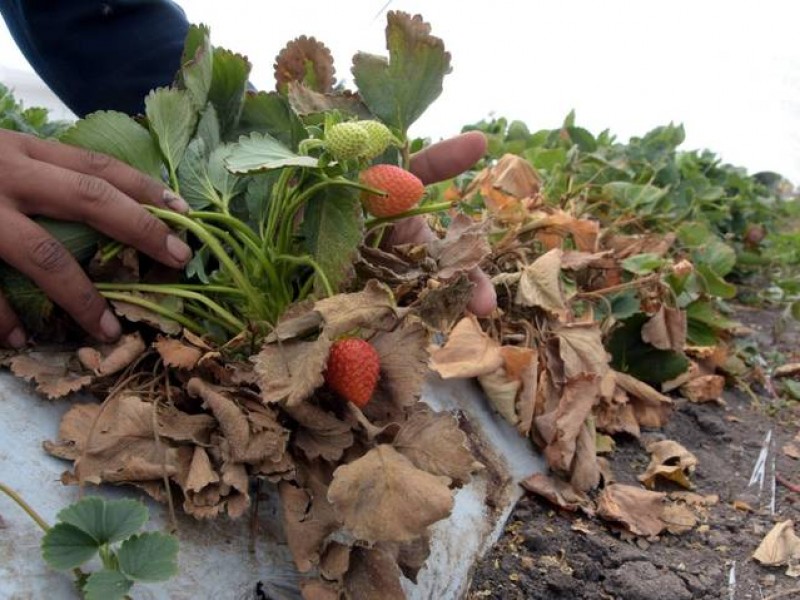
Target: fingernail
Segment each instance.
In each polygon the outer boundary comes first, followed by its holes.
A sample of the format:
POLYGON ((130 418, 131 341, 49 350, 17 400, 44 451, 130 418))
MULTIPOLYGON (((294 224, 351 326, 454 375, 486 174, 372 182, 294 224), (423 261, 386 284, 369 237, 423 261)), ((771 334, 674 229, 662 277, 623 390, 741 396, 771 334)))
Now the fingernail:
POLYGON ((99 323, 101 331, 108 340, 115 340, 121 335, 121 327, 119 321, 111 311, 109 308, 102 315, 99 323))
POLYGON ((170 234, 167 238, 166 245, 169 254, 178 262, 182 264, 186 263, 191 257, 191 250, 187 244, 174 235, 170 234))
POLYGON ((177 212, 184 213, 189 212, 190 207, 186 201, 170 190, 165 190, 163 194, 163 200, 168 207, 177 212))
POLYGON ((6 341, 8 346, 15 349, 20 349, 25 346, 26 342, 26 337, 24 332, 21 327, 16 327, 7 337, 6 341))

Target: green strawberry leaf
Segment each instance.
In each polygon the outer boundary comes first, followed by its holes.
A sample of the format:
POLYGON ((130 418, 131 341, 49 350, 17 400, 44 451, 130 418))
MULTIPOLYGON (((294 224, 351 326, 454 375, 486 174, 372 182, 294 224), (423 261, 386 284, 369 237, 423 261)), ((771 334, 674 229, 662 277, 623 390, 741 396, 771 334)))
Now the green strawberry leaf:
POLYGON ((138 535, 134 535, 122 543, 117 554, 120 571, 133 581, 151 582, 165 581, 177 573, 177 563, 178 543, 175 537, 159 532, 147 532, 138 535))
POLYGON ((124 598, 133 585, 133 582, 120 572, 111 570, 103 570, 89 575, 83 588, 84 596, 85 600, 118 600, 124 598))
POLYGON ((78 121, 61 135, 60 141, 112 156, 157 179, 161 180, 162 161, 159 148, 147 130, 126 114, 113 111, 102 111, 93 113, 78 121))
POLYGON ((244 136, 240 138, 238 143, 232 145, 230 155, 224 160, 226 168, 235 173, 250 173, 289 166, 306 167, 316 167, 318 163, 317 158, 296 154, 283 144, 268 134, 262 133, 253 133, 249 136, 244 136))
POLYGON ((152 132, 155 136, 162 154, 171 173, 176 171, 181 161, 192 136, 198 117, 188 93, 184 90, 160 88, 149 93, 145 100, 145 111, 152 132))
POLYGON ((735 298, 737 291, 736 286, 727 282, 707 264, 698 264, 696 267, 697 272, 701 277, 706 289, 709 294, 721 298, 728 299, 735 298))
POLYGON ((223 139, 229 139, 235 132, 243 108, 251 66, 245 57, 223 49, 215 48, 213 52, 213 74, 208 99, 214 106, 219 118, 223 139))
POLYGON ((641 185, 622 181, 617 181, 603 185, 602 188, 603 195, 609 198, 614 204, 636 210, 646 215, 652 213, 657 202, 665 196, 669 190, 648 184, 641 185))
POLYGON ((206 105, 212 81, 213 67, 213 54, 210 42, 209 29, 206 25, 191 25, 187 34, 181 61, 182 67, 178 74, 178 78, 188 92, 195 108, 199 109, 206 105))
POLYGON ((254 132, 266 133, 278 140, 286 146, 293 150, 297 149, 300 142, 308 137, 307 131, 295 112, 291 108, 287 99, 276 92, 267 93, 263 92, 254 93, 249 91, 245 98, 243 109, 239 123, 238 132, 244 135, 254 132))
MULTIPOLYGON (((325 274, 335 291, 351 276, 353 260, 363 233, 363 212, 356 190, 328 187, 310 200, 306 206, 301 231, 307 249, 325 274)), ((323 291, 318 278, 315 282, 315 290, 323 291)))
POLYGON ((420 117, 431 103, 441 94, 444 76, 451 71, 450 54, 445 51, 442 40, 430 34, 430 25, 417 15, 413 17, 404 12, 390 11, 387 16, 386 36, 389 59, 365 53, 357 53, 354 58, 352 71, 355 83, 361 96, 371 112, 386 124, 399 130, 405 135, 410 125, 420 117))
POLYGON ((59 521, 69 524, 80 529, 92 537, 99 545, 123 540, 138 531, 146 522, 148 518, 148 510, 142 502, 130 499, 123 499, 107 501, 97 496, 91 496, 82 499, 59 512, 57 517, 59 521))
POLYGON ((59 570, 69 570, 77 567, 94 557, 98 550, 99 545, 93 537, 79 528, 67 523, 58 523, 49 529, 43 537, 41 546, 43 558, 52 569, 59 570))
POLYGON ((208 175, 208 155, 204 140, 198 137, 191 141, 187 148, 177 172, 181 195, 194 210, 201 210, 214 203, 218 203, 220 199, 208 175))
POLYGON ((658 349, 642 340, 641 329, 648 319, 647 315, 640 313, 622 322, 620 326, 613 331, 607 343, 607 349, 612 355, 611 363, 615 369, 629 374, 652 385, 657 385, 665 381, 673 379, 685 371, 689 367, 690 363, 684 353, 658 349))
POLYGON ((697 265, 705 265, 720 277, 723 277, 732 271, 736 263, 736 253, 734 249, 723 242, 716 238, 712 238, 705 244, 697 248, 692 251, 692 260, 697 265))
POLYGON ((219 120, 213 104, 208 103, 201 113, 194 139, 202 139, 204 143, 207 154, 221 144, 221 136, 219 120))
POLYGON ((630 257, 621 261, 621 265, 625 270, 637 275, 645 275, 656 271, 665 265, 667 260, 654 253, 642 253, 630 257))

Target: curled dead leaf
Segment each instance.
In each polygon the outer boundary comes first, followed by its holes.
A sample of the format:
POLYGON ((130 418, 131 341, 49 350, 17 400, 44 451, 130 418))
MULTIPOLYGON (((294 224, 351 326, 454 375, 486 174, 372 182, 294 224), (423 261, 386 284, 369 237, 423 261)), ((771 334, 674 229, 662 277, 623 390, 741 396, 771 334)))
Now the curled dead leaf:
POLYGON ((431 353, 430 368, 444 378, 466 378, 489 374, 501 367, 503 363, 503 357, 498 343, 483 332, 477 318, 471 315, 462 319, 450 333, 447 341, 443 346, 433 349, 431 353))
POLYGON ((637 478, 649 489, 653 489, 659 477, 670 480, 690 490, 693 486, 689 478, 693 472, 698 462, 695 456, 679 443, 672 440, 661 440, 646 445, 647 451, 651 453, 651 460, 645 472, 637 478))
POLYGON ((145 352, 146 348, 140 333, 136 332, 132 334, 123 335, 116 343, 94 347, 82 347, 77 352, 77 356, 83 366, 99 377, 111 375, 118 372, 127 367, 145 352))
POLYGON ((397 561, 392 550, 384 545, 377 545, 371 548, 355 547, 352 552, 350 569, 345 577, 344 584, 346 596, 349 600, 406 600, 406 595, 400 582, 401 574, 397 561))
POLYGON ((302 403, 293 407, 287 407, 288 414, 297 421, 300 426, 294 435, 294 445, 302 451, 310 461, 319 457, 329 461, 336 461, 340 460, 345 450, 353 445, 354 439, 351 426, 334 415, 310 403, 302 403))
POLYGON ((598 516, 606 520, 620 524, 635 535, 650 536, 658 535, 666 527, 663 519, 665 494, 646 490, 628 485, 615 483, 607 486, 603 489, 598 498, 598 516))
POLYGON ((332 342, 324 332, 314 341, 290 341, 265 345, 261 351, 253 360, 261 394, 266 403, 283 403, 289 406, 296 406, 302 402, 324 383, 324 372, 332 342))
POLYGON ((567 305, 561 282, 561 266, 562 250, 557 247, 537 258, 533 263, 522 268, 515 301, 518 305, 529 307, 538 307, 556 316, 564 318, 566 314, 567 305))
POLYGON ((433 475, 414 466, 411 461, 389 445, 381 444, 354 461, 336 469, 328 493, 328 498, 347 528, 356 538, 372 543, 380 541, 407 542, 423 535, 430 525, 448 516, 453 506, 453 496, 449 488, 450 478, 433 475))
POLYGON ((659 349, 666 350, 682 351, 686 342, 687 326, 687 319, 686 312, 680 309, 667 307, 662 304, 657 313, 650 318, 642 327, 641 332, 642 340, 659 349))
POLYGON ((581 510, 588 515, 594 514, 594 505, 590 499, 585 493, 575 489, 571 484, 560 479, 549 476, 543 473, 535 473, 520 483, 528 491, 544 498, 559 508, 571 511, 581 510))
POLYGON ((700 375, 681 385, 680 390, 685 397, 692 402, 699 403, 717 401, 721 399, 725 384, 725 378, 719 375, 700 375))
POLYGON ((800 562, 800 539, 794 531, 794 524, 792 520, 786 520, 775 525, 763 539, 753 555, 754 559, 766 566, 788 566, 790 570, 800 562))
POLYGON ((389 332, 379 332, 369 341, 379 354, 381 372, 385 386, 396 404, 403 407, 412 405, 418 400, 427 374, 428 347, 428 333, 418 321, 403 324, 389 332))
POLYGON ((92 376, 81 372, 80 366, 74 363, 74 354, 70 352, 32 352, 24 354, 19 354, 9 359, 9 366, 13 374, 27 381, 32 381, 36 383, 36 390, 50 399, 57 399, 79 390, 90 384, 93 380, 92 376))
POLYGON ((289 42, 280 52, 276 58, 274 68, 277 91, 286 92, 290 82, 298 82, 318 92, 328 92, 332 90, 335 70, 333 64, 333 58, 329 50, 325 45, 314 38, 303 35, 289 42))
POLYGON ((194 368, 197 365, 204 353, 202 349, 184 342, 178 339, 169 337, 158 336, 154 344, 156 350, 162 358, 166 366, 189 370, 194 368))
POLYGON ((409 459, 418 468, 433 474, 447 477, 461 486, 469 481, 471 473, 482 466, 477 463, 468 447, 467 436, 459 427, 457 419, 451 414, 444 412, 434 412, 426 407, 421 407, 414 412, 400 428, 392 444, 400 453, 409 459))

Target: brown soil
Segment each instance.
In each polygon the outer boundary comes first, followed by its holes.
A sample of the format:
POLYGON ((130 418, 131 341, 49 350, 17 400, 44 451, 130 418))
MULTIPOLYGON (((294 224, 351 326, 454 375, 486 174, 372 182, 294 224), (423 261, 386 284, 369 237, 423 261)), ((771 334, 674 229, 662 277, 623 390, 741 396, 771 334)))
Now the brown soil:
MULTIPOLYGON (((782 447, 799 433, 800 403, 771 394, 769 389, 755 385, 755 397, 736 389, 726 392, 723 404, 693 404, 677 397, 675 412, 664 430, 643 432, 642 440, 617 437, 617 449, 608 457, 618 482, 639 485, 637 479, 650 461, 643 443, 654 438, 676 440, 696 455, 699 462, 693 478, 696 493, 720 495, 718 504, 710 509, 708 520, 683 535, 665 535, 649 540, 624 536, 599 519, 561 511, 544 501, 529 495, 520 502, 508 520, 503 538, 476 568, 468 599, 668 600, 715 599, 735 600, 800 598, 800 580, 785 576, 785 568, 762 566, 750 558, 764 536, 779 521, 800 519, 800 493, 778 482, 773 489, 774 475, 800 486, 800 463, 784 454, 782 447), (749 483, 768 433, 772 432, 763 487, 749 483)), ((739 308, 735 316, 754 332, 749 338, 773 367, 783 362, 795 362, 800 351, 798 325, 787 324, 777 312, 739 308)))

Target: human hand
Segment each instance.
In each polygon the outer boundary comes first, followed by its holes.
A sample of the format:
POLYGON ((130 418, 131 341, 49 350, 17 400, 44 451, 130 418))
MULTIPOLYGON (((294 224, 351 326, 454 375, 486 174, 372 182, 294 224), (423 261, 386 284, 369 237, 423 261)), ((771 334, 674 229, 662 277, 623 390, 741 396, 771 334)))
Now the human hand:
MULTIPOLYGON (((481 132, 468 132, 433 145, 411 156, 410 170, 418 176, 425 185, 450 178, 461 173, 470 167, 484 155, 486 150, 486 138, 481 132)), ((467 309, 477 316, 488 316, 495 308, 497 303, 495 289, 486 273, 477 267, 467 274, 475 286, 467 309)), ((387 244, 392 245, 406 243, 423 243, 435 239, 435 235, 422 217, 413 217, 396 223, 387 237, 387 244)))
MULTIPOLYGON (((120 323, 80 266, 64 246, 33 221, 32 217, 41 216, 67 221, 84 223, 112 238, 137 249, 168 267, 182 268, 191 257, 191 250, 166 225, 143 208, 144 204, 186 212, 189 206, 162 184, 111 157, 63 144, 9 131, 0 131, 0 259, 27 276, 55 302, 68 312, 82 328, 101 341, 114 341, 121 333, 120 323)), ((26 342, 26 334, 8 302, 0 294, 0 344, 20 349, 26 342)))

